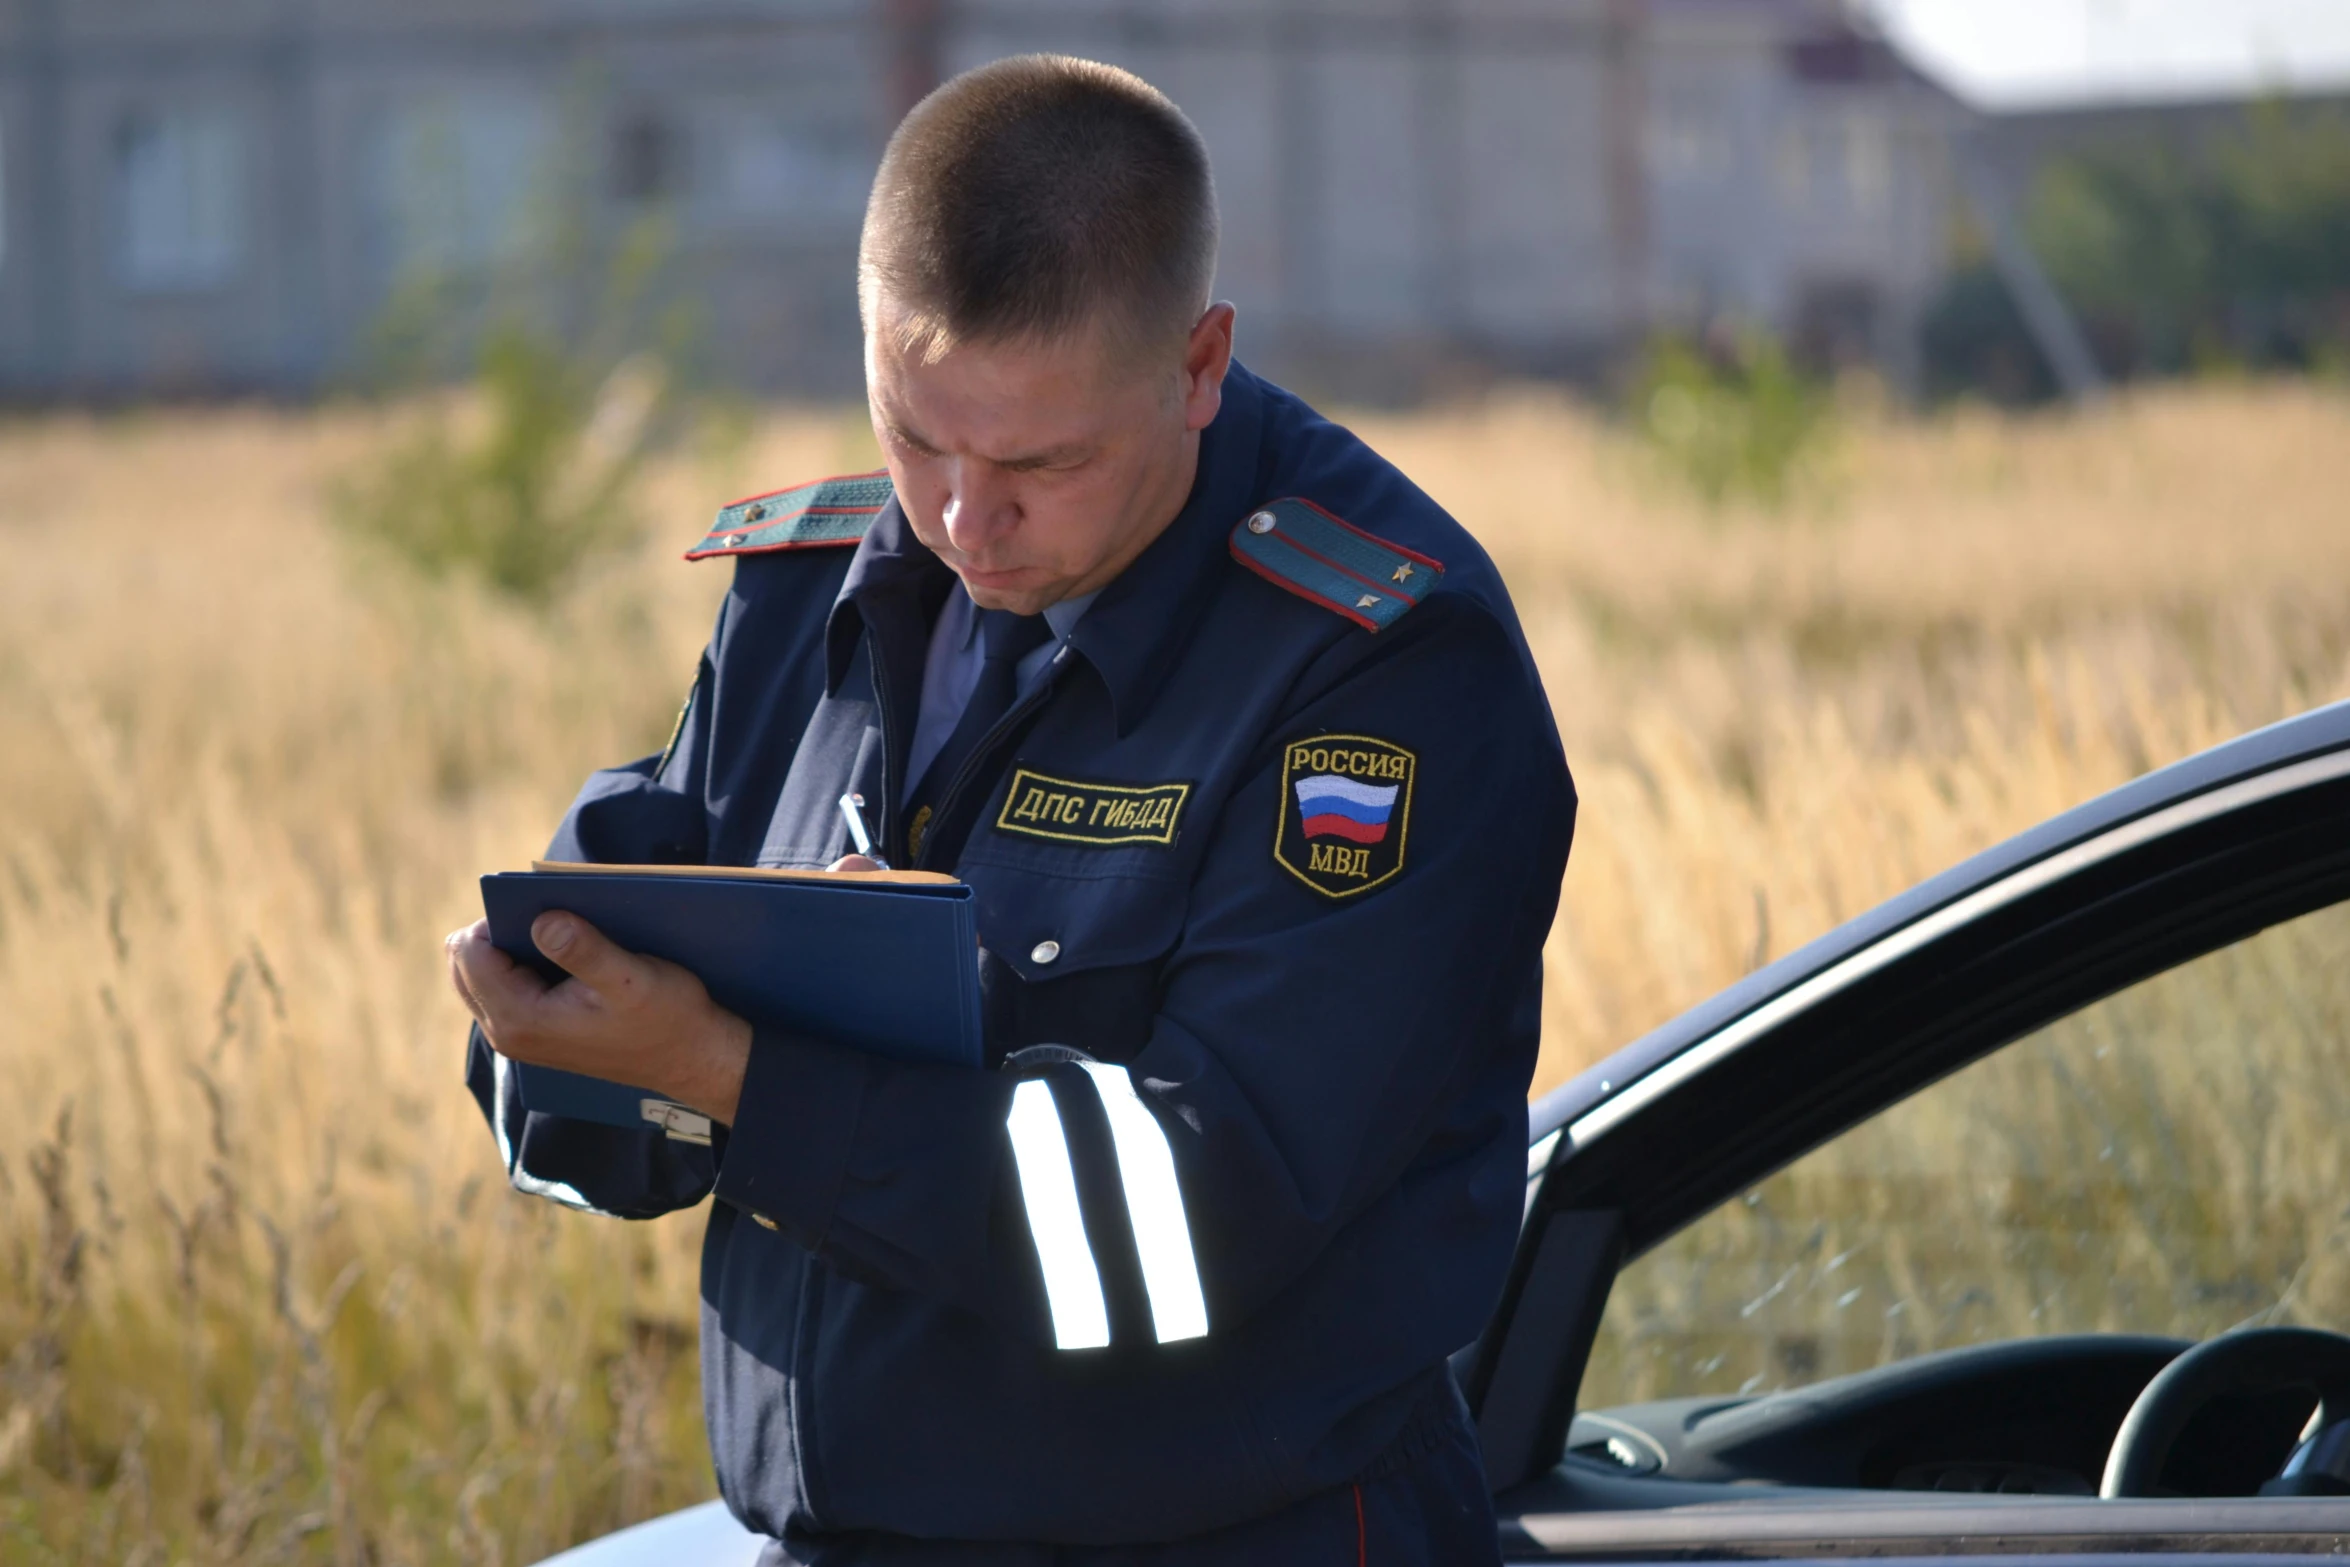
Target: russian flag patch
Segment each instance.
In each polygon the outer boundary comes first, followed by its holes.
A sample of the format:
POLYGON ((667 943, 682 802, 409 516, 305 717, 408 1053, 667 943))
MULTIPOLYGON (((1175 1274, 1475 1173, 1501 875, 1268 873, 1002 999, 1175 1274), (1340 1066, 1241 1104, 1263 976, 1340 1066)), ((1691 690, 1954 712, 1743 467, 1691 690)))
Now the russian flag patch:
POLYGON ((1283 751, 1282 814, 1274 849, 1275 859, 1290 873, 1325 897, 1342 898, 1365 892, 1393 878, 1403 868, 1416 757, 1404 748, 1375 737, 1342 734, 1316 736, 1289 742, 1283 751))
POLYGON ((1362 784, 1335 774, 1318 774, 1298 780, 1292 785, 1302 820, 1302 833, 1307 840, 1333 836, 1364 845, 1383 843, 1401 786, 1392 784, 1378 787, 1362 784))

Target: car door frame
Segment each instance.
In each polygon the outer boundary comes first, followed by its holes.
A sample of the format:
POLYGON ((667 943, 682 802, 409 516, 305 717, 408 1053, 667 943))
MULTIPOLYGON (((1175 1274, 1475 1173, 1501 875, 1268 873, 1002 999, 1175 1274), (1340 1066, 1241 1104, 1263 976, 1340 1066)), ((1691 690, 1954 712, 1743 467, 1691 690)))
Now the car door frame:
POLYGON ((1691 1221, 1862 1120, 2039 1026, 2179 963, 2350 895, 2350 703, 2339 703, 2240 739, 2133 782, 1940 875, 1756 974, 1561 1087, 1534 1106, 1526 1220, 1512 1272, 1487 1331, 1459 1360, 1494 1490, 1504 1498, 1559 1464, 1583 1371, 1617 1270, 1691 1221))

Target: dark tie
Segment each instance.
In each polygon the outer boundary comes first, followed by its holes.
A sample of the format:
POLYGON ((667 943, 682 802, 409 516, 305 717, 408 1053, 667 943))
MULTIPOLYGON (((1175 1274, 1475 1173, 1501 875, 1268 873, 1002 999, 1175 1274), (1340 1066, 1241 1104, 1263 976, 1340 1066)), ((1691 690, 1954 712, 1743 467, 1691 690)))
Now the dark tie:
POLYGON ((922 776, 907 804, 909 860, 918 864, 929 827, 962 768, 1015 703, 1018 692, 1018 666, 1021 659, 1053 637, 1044 615, 1019 616, 1003 610, 980 610, 979 631, 983 656, 981 671, 957 725, 922 776))

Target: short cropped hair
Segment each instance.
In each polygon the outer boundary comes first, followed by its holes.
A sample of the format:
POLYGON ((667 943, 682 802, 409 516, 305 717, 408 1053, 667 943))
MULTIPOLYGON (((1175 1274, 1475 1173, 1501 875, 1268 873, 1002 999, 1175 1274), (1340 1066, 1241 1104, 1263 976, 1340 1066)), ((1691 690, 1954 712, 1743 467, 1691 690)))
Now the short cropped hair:
POLYGON ((1109 333, 1114 351, 1147 356, 1181 341, 1210 303, 1219 223, 1206 149, 1195 127, 1164 94, 1125 70, 1067 56, 1029 55, 999 60, 951 79, 916 105, 889 140, 869 199, 860 246, 859 303, 865 328, 877 331, 882 298, 903 315, 895 332, 901 351, 931 362, 961 342, 1041 340, 1095 324, 1109 333))

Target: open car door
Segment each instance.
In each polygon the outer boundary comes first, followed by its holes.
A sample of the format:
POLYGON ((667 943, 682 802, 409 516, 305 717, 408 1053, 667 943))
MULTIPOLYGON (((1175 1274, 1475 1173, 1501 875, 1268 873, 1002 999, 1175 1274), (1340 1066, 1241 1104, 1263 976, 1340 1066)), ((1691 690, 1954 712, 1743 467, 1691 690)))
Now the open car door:
POLYGON ((2350 1429, 2350 1276, 2350 785, 2350 703, 2250 735, 2115 791, 1936 878, 1762 971, 1567 1084, 1536 1105, 1526 1221, 1515 1269, 1488 1333, 1461 1360, 1512 1560, 2164 1551, 2342 1551, 2349 1537, 2350 1429))

